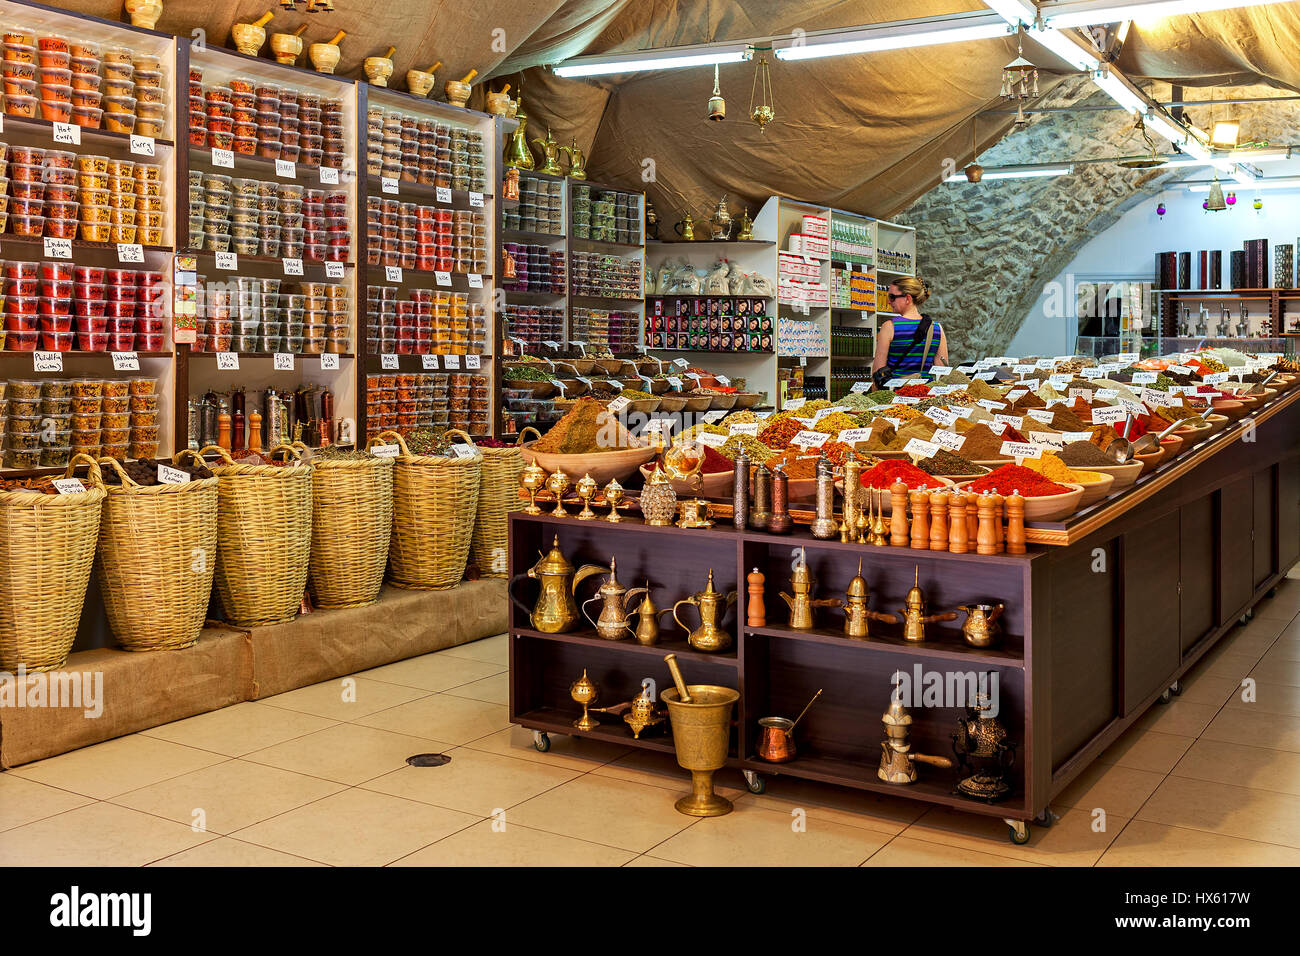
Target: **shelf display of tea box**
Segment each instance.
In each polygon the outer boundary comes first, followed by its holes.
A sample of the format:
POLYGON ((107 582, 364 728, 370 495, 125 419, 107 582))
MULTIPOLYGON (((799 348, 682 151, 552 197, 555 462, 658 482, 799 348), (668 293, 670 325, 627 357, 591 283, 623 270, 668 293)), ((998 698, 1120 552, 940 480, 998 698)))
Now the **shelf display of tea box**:
POLYGON ((769 300, 762 297, 724 296, 652 296, 647 299, 645 344, 648 349, 738 352, 772 352, 774 347, 774 323, 768 311, 769 300))

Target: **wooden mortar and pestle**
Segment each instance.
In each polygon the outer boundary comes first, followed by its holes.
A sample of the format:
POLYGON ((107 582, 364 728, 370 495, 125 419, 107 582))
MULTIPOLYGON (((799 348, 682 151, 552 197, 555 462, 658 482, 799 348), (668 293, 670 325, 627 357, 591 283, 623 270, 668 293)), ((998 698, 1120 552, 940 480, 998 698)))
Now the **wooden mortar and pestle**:
POLYGON ((500 91, 495 92, 487 91, 486 96, 486 106, 488 114, 503 116, 509 116, 513 102, 508 94, 511 84, 507 83, 500 91))
POLYGON ((366 57, 363 61, 363 72, 371 84, 380 87, 386 87, 394 69, 392 57, 396 48, 390 45, 382 56, 372 57, 366 57))
POLYGON ((340 30, 332 39, 324 43, 314 43, 309 46, 308 51, 309 58, 316 71, 327 74, 333 74, 341 56, 339 44, 346 35, 346 31, 340 30))
POLYGON ((237 51, 242 54, 256 57, 266 39, 265 24, 272 19, 273 13, 268 11, 257 20, 251 23, 237 23, 232 25, 231 32, 237 51))
POLYGON ((283 33, 275 33, 270 36, 270 47, 277 62, 286 65, 293 65, 302 53, 303 49, 302 35, 306 30, 309 24, 302 24, 293 34, 283 33))
POLYGON ((477 74, 477 70, 473 69, 460 81, 448 80, 444 88, 448 103, 454 106, 464 108, 469 98, 471 90, 470 83, 477 74))
POLYGON ((434 72, 441 67, 443 61, 439 60, 425 71, 413 70, 407 70, 406 77, 408 91, 414 95, 426 98, 432 90, 435 82, 434 72))

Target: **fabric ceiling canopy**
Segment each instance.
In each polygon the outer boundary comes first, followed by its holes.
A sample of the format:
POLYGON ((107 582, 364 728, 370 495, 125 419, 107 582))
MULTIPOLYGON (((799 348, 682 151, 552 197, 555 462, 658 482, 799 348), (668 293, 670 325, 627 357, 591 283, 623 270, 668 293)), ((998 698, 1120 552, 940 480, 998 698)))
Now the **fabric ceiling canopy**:
MULTIPOLYGON (((895 214, 972 158, 972 117, 998 102, 1001 67, 1017 55, 1014 37, 792 63, 770 60, 776 119, 763 134, 747 119, 755 62, 723 66, 720 78, 729 118, 718 124, 704 118, 714 76, 704 68, 579 80, 558 79, 544 67, 575 55, 791 34, 984 8, 973 0, 498 0, 469 4, 432 0, 335 0, 335 14, 291 13, 266 0, 214 4, 209 0, 168 0, 157 28, 189 38, 200 27, 210 43, 229 44, 230 25, 276 11, 267 32, 290 32, 307 21, 309 43, 346 29, 338 73, 360 77, 360 60, 395 45, 395 86, 408 70, 444 60, 437 84, 473 70, 517 88, 522 72, 530 138, 550 128, 562 143, 573 139, 589 153, 592 180, 646 189, 664 221, 707 212, 724 192, 734 207, 781 194, 884 217, 895 214)), ((1131 74, 1193 85, 1263 83, 1300 90, 1300 2, 1173 19, 1131 31, 1119 64, 1131 74)), ((976 130, 981 151, 1011 129, 1010 114, 979 116, 976 130)), ((111 19, 125 18, 115 0, 68 0, 62 6, 111 19)), ((1028 39, 1024 54, 1047 71, 1065 70, 1062 62, 1028 39)), ((1045 72, 1039 86, 1046 95, 1056 79, 1045 72)))

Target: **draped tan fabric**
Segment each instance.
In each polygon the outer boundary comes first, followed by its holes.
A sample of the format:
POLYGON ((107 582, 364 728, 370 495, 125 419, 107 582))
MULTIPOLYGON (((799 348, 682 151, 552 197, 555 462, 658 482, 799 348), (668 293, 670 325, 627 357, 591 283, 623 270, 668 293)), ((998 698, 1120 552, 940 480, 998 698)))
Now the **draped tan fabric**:
MULTIPOLYGON (((665 221, 706 212, 724 192, 735 207, 780 194, 880 216, 892 216, 972 158, 972 118, 997 103, 1002 66, 1016 55, 1013 38, 791 63, 770 60, 776 119, 763 134, 748 119, 755 63, 724 65, 720 77, 729 117, 719 124, 704 118, 714 76, 707 68, 574 80, 556 78, 547 67, 570 56, 821 30, 984 8, 975 0, 481 0, 473 4, 443 0, 335 0, 336 13, 316 16, 282 11, 274 0, 168 0, 158 29, 186 36, 201 27, 210 43, 229 44, 230 25, 276 11, 268 31, 290 31, 307 21, 307 41, 325 40, 337 29, 347 30, 338 71, 359 77, 361 60, 395 45, 395 85, 408 69, 444 60, 437 84, 476 69, 494 85, 523 82, 531 137, 551 128, 561 142, 575 141, 589 153, 592 179, 646 189, 665 221)), ((1130 74, 1192 85, 1264 83, 1300 90, 1300 2, 1175 18, 1132 29, 1119 63, 1130 74)), ((977 129, 980 150, 998 140, 1011 128, 1010 114, 979 115, 977 129)), ((1024 53, 1043 68, 1042 93, 1053 89, 1064 64, 1028 40, 1024 53)), ((112 19, 123 16, 115 0, 66 0, 68 8, 112 19)))

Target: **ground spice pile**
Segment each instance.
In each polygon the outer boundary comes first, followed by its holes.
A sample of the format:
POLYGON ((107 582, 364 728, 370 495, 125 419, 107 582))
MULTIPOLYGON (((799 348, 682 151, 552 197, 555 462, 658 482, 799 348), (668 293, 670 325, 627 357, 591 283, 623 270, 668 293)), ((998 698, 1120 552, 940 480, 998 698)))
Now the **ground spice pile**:
POLYGON ((976 479, 965 487, 966 491, 982 494, 993 494, 1008 495, 1017 493, 1024 497, 1041 497, 1068 493, 1070 489, 1050 480, 1028 468, 1013 464, 999 467, 987 475, 976 479))
POLYGON ((909 489, 924 488, 930 489, 944 487, 943 483, 921 469, 905 461, 893 459, 883 461, 862 473, 861 486, 871 488, 889 488, 900 479, 909 489))

